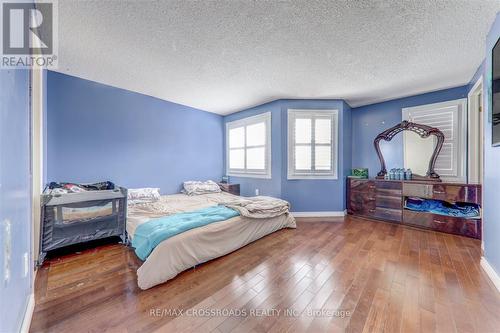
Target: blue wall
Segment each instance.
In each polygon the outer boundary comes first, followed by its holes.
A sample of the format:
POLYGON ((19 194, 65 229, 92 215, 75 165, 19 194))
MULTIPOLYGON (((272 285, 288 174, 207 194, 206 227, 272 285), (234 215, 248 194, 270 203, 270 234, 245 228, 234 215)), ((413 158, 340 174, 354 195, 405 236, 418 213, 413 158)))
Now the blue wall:
POLYGON ((491 147, 491 121, 488 116, 491 112, 491 92, 491 79, 492 61, 491 56, 493 47, 500 37, 500 14, 499 12, 487 37, 486 44, 486 59, 484 65, 484 78, 486 78, 484 86, 485 105, 484 120, 484 133, 485 137, 484 160, 483 207, 484 224, 483 222, 483 235, 485 251, 485 256, 488 261, 500 276, 500 211, 498 207, 500 197, 498 193, 500 186, 500 147, 491 147))
POLYGON ((180 192, 182 182, 188 180, 220 180, 223 169, 223 125, 221 116, 125 90, 54 72, 49 71, 47 75, 47 137, 47 181, 91 182, 109 180, 126 187, 160 187, 163 194, 180 192))
POLYGON ((282 176, 281 180, 282 188, 282 198, 290 202, 292 207, 292 211, 298 212, 344 211, 345 207, 345 168, 345 147, 348 143, 345 141, 346 131, 350 133, 350 123, 346 119, 344 107, 347 104, 340 100, 282 100, 282 123, 281 132, 283 145, 282 152, 282 176), (287 180, 287 128, 288 122, 287 109, 338 109, 338 115, 339 142, 338 151, 339 158, 338 163, 338 179, 334 180, 323 179, 309 180, 287 180))
MULTIPOLYGON (((257 106, 240 112, 234 113, 224 117, 224 123, 248 117, 267 112, 271 112, 271 125, 272 129, 271 134, 271 179, 240 177, 230 177, 231 181, 240 184, 241 195, 246 196, 255 196, 255 189, 259 189, 261 195, 265 195, 277 197, 282 197, 281 188, 281 181, 282 171, 281 167, 282 161, 282 145, 287 141, 282 141, 281 126, 281 101, 277 100, 272 102, 257 106)), ((226 161, 226 155, 224 151, 224 161, 226 161)), ((225 126, 224 124, 224 139, 225 137, 225 126)), ((226 165, 224 162, 224 171, 226 165)))
POLYGON ((472 78, 469 83, 467 89, 469 93, 471 89, 472 89, 474 85, 480 77, 484 72, 485 60, 483 60, 483 61, 478 68, 474 74, 472 78))
MULTIPOLYGON (((360 107, 352 109, 352 167, 357 168, 365 167, 369 169, 370 177, 375 177, 380 169, 380 163, 374 149, 373 142, 375 138, 378 134, 402 121, 402 108, 434 103, 463 98, 467 97, 469 86, 464 86, 397 99, 375 104, 360 107)), ((403 167, 403 146, 402 135, 397 135, 390 143, 390 154, 383 154, 388 168, 397 167, 403 167)))
POLYGON ((350 107, 344 102, 340 100, 278 100, 226 116, 224 122, 232 121, 270 111, 272 115, 272 179, 265 179, 238 177, 231 177, 232 182, 240 183, 242 195, 247 196, 255 196, 255 189, 259 189, 260 195, 269 195, 279 197, 289 201, 292 206, 292 211, 299 212, 324 211, 341 211, 345 209, 345 179, 351 167, 350 159, 351 153, 351 147, 350 140, 351 136, 350 107), (287 180, 287 112, 288 108, 295 109, 339 109, 339 155, 338 180, 287 180))
POLYGON ((31 249, 31 234, 32 230, 31 213, 30 159, 29 84, 29 74, 27 70, 0 70, 0 213, 0 332, 16 332, 20 329, 32 289, 32 273, 30 269, 26 277, 24 270, 24 254, 28 254, 30 268, 32 262, 31 249), (10 278, 8 282, 4 282, 4 266, 6 258, 4 258, 4 245, 7 241, 5 231, 5 220, 11 221, 11 241, 10 278))

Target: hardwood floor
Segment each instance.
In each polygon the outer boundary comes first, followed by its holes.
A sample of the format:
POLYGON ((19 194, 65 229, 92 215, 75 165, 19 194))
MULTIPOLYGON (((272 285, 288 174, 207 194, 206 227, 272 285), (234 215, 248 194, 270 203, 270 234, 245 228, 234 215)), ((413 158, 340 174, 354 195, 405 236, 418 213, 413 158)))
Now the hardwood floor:
POLYGON ((500 332, 500 296, 480 267, 480 242, 473 239, 348 217, 342 222, 325 222, 299 221, 297 230, 281 230, 228 255, 185 272, 169 282, 145 291, 137 289, 135 272, 140 263, 130 249, 120 245, 109 245, 48 261, 40 270, 36 282, 36 305, 31 328, 31 332, 219 332, 342 332, 500 332), (210 316, 209 311, 227 311, 210 316))

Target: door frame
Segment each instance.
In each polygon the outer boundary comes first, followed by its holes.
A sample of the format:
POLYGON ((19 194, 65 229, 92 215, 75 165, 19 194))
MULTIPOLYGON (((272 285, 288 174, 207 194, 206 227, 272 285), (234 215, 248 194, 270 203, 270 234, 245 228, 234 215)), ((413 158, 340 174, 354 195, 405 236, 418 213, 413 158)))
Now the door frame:
POLYGON ((32 215, 33 227, 32 246, 34 266, 38 259, 40 234, 40 218, 41 214, 40 195, 42 194, 44 185, 44 152, 45 148, 44 127, 44 95, 45 91, 44 82, 45 69, 35 67, 31 69, 31 115, 31 153, 32 185, 32 215))
POLYGON ((467 97, 468 103, 468 141, 467 168, 468 182, 471 183, 482 184, 484 176, 483 167, 484 169, 484 119, 483 115, 484 105, 483 82, 483 76, 480 76, 470 90, 467 97), (478 147, 477 152, 473 147, 478 147), (477 99, 481 96, 480 100, 477 99))

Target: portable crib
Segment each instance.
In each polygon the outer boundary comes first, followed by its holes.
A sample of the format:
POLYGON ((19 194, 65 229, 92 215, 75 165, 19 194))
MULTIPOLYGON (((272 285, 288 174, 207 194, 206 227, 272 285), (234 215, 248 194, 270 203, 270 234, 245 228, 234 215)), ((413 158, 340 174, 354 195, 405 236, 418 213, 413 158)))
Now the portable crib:
POLYGON ((98 190, 75 193, 55 194, 43 194, 41 199, 42 205, 40 236, 40 247, 38 265, 42 264, 48 251, 71 245, 114 236, 119 236, 125 244, 127 239, 126 230, 127 189, 119 187, 109 190, 98 190))

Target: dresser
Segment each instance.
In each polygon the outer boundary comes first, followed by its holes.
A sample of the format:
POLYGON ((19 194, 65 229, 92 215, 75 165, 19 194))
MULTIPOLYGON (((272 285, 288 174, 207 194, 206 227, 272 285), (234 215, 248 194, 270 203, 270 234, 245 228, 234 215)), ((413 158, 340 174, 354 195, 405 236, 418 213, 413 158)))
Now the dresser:
POLYGON ((436 182, 400 181, 396 180, 368 179, 355 179, 349 178, 347 184, 347 210, 349 214, 372 219, 396 223, 443 232, 481 239, 481 218, 464 218, 410 210, 404 208, 406 198, 413 197, 424 199, 433 199, 445 201, 450 203, 463 202, 481 205, 481 186, 474 184, 463 184, 436 182))
POLYGON ((226 192, 239 196, 240 194, 240 184, 228 183, 218 183, 218 184, 222 191, 226 192))

